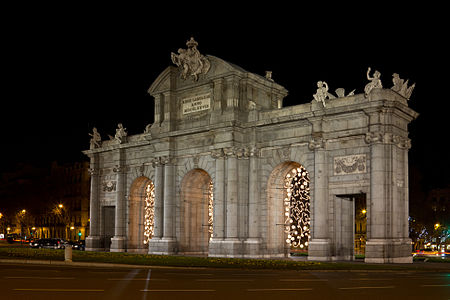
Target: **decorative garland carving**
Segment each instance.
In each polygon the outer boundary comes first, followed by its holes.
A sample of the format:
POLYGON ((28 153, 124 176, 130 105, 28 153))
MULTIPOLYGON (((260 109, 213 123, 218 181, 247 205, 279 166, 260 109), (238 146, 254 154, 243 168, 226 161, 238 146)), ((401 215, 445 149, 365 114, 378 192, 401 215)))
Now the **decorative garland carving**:
POLYGON ((351 174, 366 173, 366 154, 360 155, 353 155, 337 157, 334 158, 334 175, 342 175, 351 174))

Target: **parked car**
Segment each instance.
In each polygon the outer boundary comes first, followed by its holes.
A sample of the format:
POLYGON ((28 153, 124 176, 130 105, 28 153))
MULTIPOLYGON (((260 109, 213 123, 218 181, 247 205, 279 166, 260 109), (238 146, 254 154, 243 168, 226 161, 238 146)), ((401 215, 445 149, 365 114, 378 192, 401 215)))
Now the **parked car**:
POLYGON ((81 241, 67 241, 67 244, 71 246, 72 246, 73 251, 74 250, 79 250, 84 251, 85 249, 85 245, 84 240, 79 240, 81 241))
POLYGON ((57 249, 63 249, 65 248, 64 243, 65 245, 65 241, 63 239, 55 238, 44 238, 46 239, 41 239, 31 242, 30 245, 33 248, 38 248, 57 249))

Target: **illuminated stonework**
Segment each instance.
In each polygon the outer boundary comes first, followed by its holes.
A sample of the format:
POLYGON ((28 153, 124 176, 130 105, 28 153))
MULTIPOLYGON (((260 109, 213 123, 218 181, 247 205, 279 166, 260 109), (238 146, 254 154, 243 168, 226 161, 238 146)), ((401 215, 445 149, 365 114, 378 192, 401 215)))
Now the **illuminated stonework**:
POLYGON ((294 247, 299 247, 302 249, 308 249, 308 242, 310 234, 310 189, 309 185, 310 181, 308 173, 305 168, 299 167, 292 170, 287 174, 285 179, 286 197, 284 200, 285 214, 285 231, 287 234, 286 243, 287 243, 294 247))
POLYGON ((145 201, 145 205, 144 210, 145 208, 144 225, 144 239, 143 244, 147 245, 152 237, 154 232, 154 199, 155 201, 154 185, 153 183, 149 183, 146 188, 145 201))
POLYGON ((213 194, 213 185, 212 181, 210 181, 209 188, 208 208, 208 224, 209 240, 211 240, 213 236, 213 205, 214 201, 213 194))

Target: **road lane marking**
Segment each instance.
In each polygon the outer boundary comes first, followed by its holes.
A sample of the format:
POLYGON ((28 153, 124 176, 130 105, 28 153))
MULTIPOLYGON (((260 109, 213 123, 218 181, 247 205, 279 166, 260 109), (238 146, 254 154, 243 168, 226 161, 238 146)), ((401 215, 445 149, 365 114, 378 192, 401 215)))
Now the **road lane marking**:
POLYGON ((394 278, 351 278, 348 280, 359 281, 379 281, 394 280, 394 278))
POLYGON ((310 291, 314 289, 310 288, 268 288, 266 289, 247 289, 247 291, 252 292, 258 292, 275 291, 310 291))
POLYGON ((430 285, 420 285, 423 287, 449 287, 450 285, 450 284, 434 284, 430 285))
POLYGON ((340 288, 338 289, 344 290, 348 290, 365 289, 388 289, 395 288, 395 286, 365 286, 361 287, 346 287, 340 288))
POLYGON ((179 275, 196 276, 213 276, 213 274, 205 273, 164 273, 167 275, 175 275, 179 276, 179 275))
POLYGON ((109 278, 106 280, 115 281, 148 281, 146 280, 155 281, 169 281, 169 279, 163 279, 153 278, 149 279, 145 278, 109 278))
POLYGON ((61 280, 59 279, 66 280, 72 280, 76 278, 74 277, 43 277, 25 276, 6 276, 3 278, 8 279, 36 279, 51 280, 55 279, 56 280, 61 280))
MULTIPOLYGON (((147 273, 147 276, 145 284, 144 290, 148 290, 149 286, 149 282, 151 277, 151 269, 149 269, 147 273)), ((146 300, 147 296, 146 292, 143 296, 143 300, 146 300)))
POLYGON ((217 290, 213 290, 189 289, 180 289, 176 290, 164 289, 146 289, 142 290, 139 291, 143 292, 214 292, 217 290))
POLYGON ((279 279, 279 281, 292 282, 303 281, 308 282, 325 281, 330 281, 327 279, 298 279, 293 278, 289 279, 279 279))
POLYGON ((25 291, 44 292, 104 292, 104 290, 102 289, 58 289, 40 288, 42 289, 36 288, 19 288, 15 289, 12 290, 16 291, 25 291))
POLYGON ((196 281, 213 282, 251 282, 255 280, 253 279, 196 279, 196 281))

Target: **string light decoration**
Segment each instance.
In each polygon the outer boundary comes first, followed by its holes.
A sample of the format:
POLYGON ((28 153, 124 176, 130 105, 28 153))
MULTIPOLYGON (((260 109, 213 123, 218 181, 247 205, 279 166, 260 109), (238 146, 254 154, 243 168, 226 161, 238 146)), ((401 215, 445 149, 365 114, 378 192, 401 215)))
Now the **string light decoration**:
POLYGON ((209 240, 211 240, 213 236, 213 204, 214 200, 213 195, 213 186, 212 179, 209 184, 209 189, 208 208, 208 224, 209 240))
POLYGON ((290 171, 285 178, 286 198, 284 199, 285 231, 287 234, 286 243, 294 247, 298 247, 305 251, 308 247, 308 242, 310 234, 310 187, 309 185, 310 181, 308 173, 304 167, 301 166, 290 171))
POLYGON ((144 245, 147 245, 152 237, 154 232, 154 210, 155 198, 154 185, 153 183, 149 183, 146 187, 145 200, 145 204, 144 208, 145 212, 144 219, 144 242, 143 240, 144 245))

